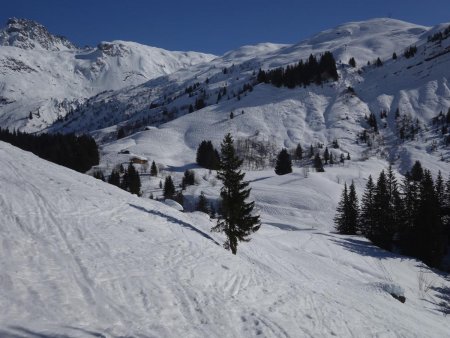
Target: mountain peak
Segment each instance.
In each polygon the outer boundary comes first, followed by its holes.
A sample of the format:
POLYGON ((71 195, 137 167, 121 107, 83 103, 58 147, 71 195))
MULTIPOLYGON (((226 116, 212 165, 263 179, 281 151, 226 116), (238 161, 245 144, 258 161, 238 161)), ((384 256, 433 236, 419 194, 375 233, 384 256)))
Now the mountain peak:
POLYGON ((76 47, 67 39, 65 37, 51 34, 43 25, 35 21, 27 19, 11 18, 7 22, 6 27, 0 30, 0 45, 7 46, 12 46, 24 49, 43 49, 51 51, 55 51, 71 49, 76 49, 76 47))

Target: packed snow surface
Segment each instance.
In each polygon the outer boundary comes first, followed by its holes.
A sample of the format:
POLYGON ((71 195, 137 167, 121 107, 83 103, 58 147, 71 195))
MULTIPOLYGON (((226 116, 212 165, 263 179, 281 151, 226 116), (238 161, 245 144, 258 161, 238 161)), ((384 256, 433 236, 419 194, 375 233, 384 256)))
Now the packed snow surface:
MULTIPOLYGON (((420 291, 418 281, 421 273, 437 287, 449 287, 450 283, 438 274, 423 268, 421 263, 377 249, 361 238, 340 236, 330 231, 330 221, 344 181, 354 177, 360 190, 364 180, 357 177, 358 170, 338 167, 323 174, 311 173, 307 179, 297 168, 292 175, 277 176, 271 171, 252 172, 247 175, 254 189, 252 195, 262 216, 263 224, 250 243, 239 245, 237 257, 222 248, 223 236, 208 231, 214 223, 203 213, 182 213, 159 202, 137 197, 93 178, 50 163, 4 143, 0 143, 0 159, 3 167, 0 173, 0 244, 0 334, 7 337, 287 337, 367 336, 388 337, 446 337, 450 331, 450 321, 439 310, 436 291, 420 291), (389 294, 393 291, 404 293, 407 300, 403 305, 389 294)), ((368 172, 376 172, 385 165, 377 159, 360 164, 368 172)))

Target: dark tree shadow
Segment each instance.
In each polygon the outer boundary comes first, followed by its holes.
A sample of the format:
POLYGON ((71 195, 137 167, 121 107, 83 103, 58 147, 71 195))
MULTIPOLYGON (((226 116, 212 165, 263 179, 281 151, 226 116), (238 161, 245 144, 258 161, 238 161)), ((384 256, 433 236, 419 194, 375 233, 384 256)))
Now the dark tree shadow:
POLYGON ((182 166, 167 166, 167 169, 172 172, 178 172, 182 173, 188 170, 200 168, 203 168, 198 165, 199 164, 194 163, 190 163, 182 166))
MULTIPOLYGON (((438 307, 440 311, 444 313, 446 315, 450 314, 450 286, 439 286, 441 287, 432 286, 431 289, 436 292, 435 298, 436 296, 437 300, 438 301, 434 304, 438 306, 438 307)), ((450 277, 448 274, 445 279, 450 282, 450 277)))
POLYGON ((291 231, 316 231, 316 229, 312 228, 300 228, 290 225, 281 223, 269 222, 265 222, 263 223, 277 228, 278 228, 282 230, 291 231))
POLYGON ((333 242, 343 247, 349 251, 356 253, 363 256, 368 256, 382 259, 393 258, 399 258, 399 255, 390 252, 380 248, 374 245, 369 242, 355 238, 340 238, 336 236, 334 239, 329 239, 333 242))
POLYGON ((217 241, 208 234, 188 223, 182 221, 176 218, 155 210, 150 210, 143 207, 132 204, 128 204, 132 207, 139 210, 165 219, 170 222, 178 225, 182 227, 186 228, 199 234, 203 237, 209 240, 210 240, 217 245, 221 246, 220 245, 217 241))

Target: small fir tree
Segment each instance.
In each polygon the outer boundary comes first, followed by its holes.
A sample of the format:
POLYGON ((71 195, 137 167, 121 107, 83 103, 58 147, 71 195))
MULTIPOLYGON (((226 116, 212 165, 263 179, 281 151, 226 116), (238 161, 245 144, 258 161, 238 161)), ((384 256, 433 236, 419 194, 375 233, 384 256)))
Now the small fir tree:
POLYGON ((295 152, 295 156, 297 160, 302 160, 303 158, 303 150, 300 143, 299 143, 296 148, 295 152))
POLYGON ((322 161, 318 153, 317 153, 314 158, 314 168, 315 168, 317 172, 325 172, 322 161))
POLYGON ((196 210, 199 211, 203 212, 208 214, 209 213, 208 202, 205 196, 203 190, 200 195, 196 206, 196 210))
POLYGON ((173 198, 175 194, 175 187, 172 179, 171 176, 167 176, 165 179, 163 194, 164 198, 167 199, 173 199, 173 198))
POLYGON ((288 149, 283 148, 278 155, 276 164, 275 169, 275 173, 278 175, 284 175, 290 173, 292 173, 292 165, 291 158, 287 150, 288 149))
POLYGON ((152 161, 150 172, 150 175, 154 177, 156 177, 158 175, 158 171, 157 167, 155 163, 155 161, 152 161))

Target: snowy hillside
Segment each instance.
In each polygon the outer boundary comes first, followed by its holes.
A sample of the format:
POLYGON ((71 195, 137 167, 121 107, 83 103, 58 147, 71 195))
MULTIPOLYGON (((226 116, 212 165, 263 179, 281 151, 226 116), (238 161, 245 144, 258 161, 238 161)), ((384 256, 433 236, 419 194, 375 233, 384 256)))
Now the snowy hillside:
POLYGON ((10 19, 4 29, 0 31, 0 125, 12 128, 19 128, 29 131, 42 130, 60 117, 64 117, 67 112, 74 109, 87 98, 104 91, 114 90, 142 83, 159 76, 169 74, 179 69, 211 60, 216 56, 193 52, 172 52, 157 48, 124 41, 101 42, 96 48, 78 48, 65 38, 52 35, 41 25, 33 21, 21 19, 10 19))
MULTIPOLYGON (((300 172, 280 177, 271 172, 254 172, 249 174, 258 208, 261 212, 263 225, 250 242, 239 247, 238 255, 234 256, 220 246, 224 238, 208 231, 213 224, 203 213, 181 213, 158 202, 142 199, 95 179, 52 164, 4 143, 0 143, 0 160, 2 164, 0 175, 0 224, 0 254, 2 258, 0 272, 0 334, 6 337, 66 336, 71 337, 137 337, 225 337, 374 336, 445 337, 450 329, 450 321, 439 311, 440 294, 434 289, 422 290, 418 281, 422 278, 437 288, 450 288, 450 283, 416 261, 393 255, 373 247, 361 238, 340 236, 329 232, 329 221, 342 186, 335 181, 338 176, 343 180, 355 178, 360 189, 365 181, 357 178, 357 170, 336 169, 323 175, 313 173, 306 180, 300 172), (406 303, 402 304, 391 296, 391 292, 406 295, 406 303)), ((376 173, 385 163, 373 161, 358 169, 376 173)))
POLYGON ((230 132, 238 139, 252 139, 259 142, 271 142, 278 150, 282 147, 293 148, 299 143, 304 147, 319 143, 329 147, 334 140, 338 140, 339 147, 334 154, 348 153, 357 160, 380 156, 396 164, 400 171, 405 172, 415 160, 420 160, 445 173, 449 171, 450 151, 440 133, 430 122, 442 111, 446 113, 450 105, 449 73, 450 65, 450 36, 439 42, 428 41, 429 37, 449 25, 440 25, 430 29, 391 19, 378 19, 364 22, 346 24, 317 35, 295 46, 264 44, 242 47, 210 62, 179 71, 135 87, 101 94, 89 100, 76 111, 69 115, 68 119, 52 126, 49 131, 78 132, 91 131, 103 147, 104 162, 113 165, 115 154, 124 149, 153 158, 163 165, 182 166, 193 162, 197 146, 204 139, 210 139, 217 147, 226 132, 230 132), (269 84, 255 84, 258 69, 295 63, 313 52, 318 53, 330 49, 338 59, 343 58, 343 63, 338 63, 339 81, 293 89, 277 88, 269 84), (370 144, 360 141, 360 133, 369 127, 366 119, 372 112, 375 116, 379 129, 370 144), (413 140, 400 138, 400 125, 403 121, 417 125, 420 130, 413 140), (404 57, 404 50, 412 45, 417 45, 417 53, 411 58, 404 57), (124 140, 114 141, 120 127, 132 136, 124 140), (194 106, 200 98, 207 106, 189 114, 190 105, 194 106), (356 68, 346 64, 351 55, 356 59, 356 68), (378 56, 383 66, 374 65, 378 56), (248 84, 253 85, 251 89, 242 90, 248 84), (381 117, 381 111, 387 112, 387 117, 381 117), (398 55, 397 59, 391 58, 394 52, 398 55), (368 59, 372 61, 370 66, 366 64, 368 59), (147 128, 150 124, 159 128, 147 128), (235 117, 230 119, 231 111, 235 117))

